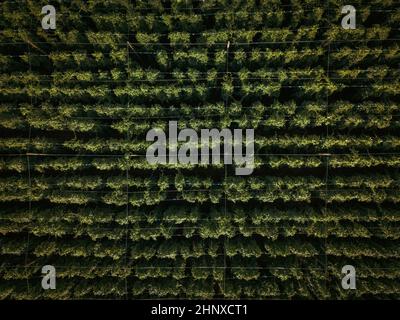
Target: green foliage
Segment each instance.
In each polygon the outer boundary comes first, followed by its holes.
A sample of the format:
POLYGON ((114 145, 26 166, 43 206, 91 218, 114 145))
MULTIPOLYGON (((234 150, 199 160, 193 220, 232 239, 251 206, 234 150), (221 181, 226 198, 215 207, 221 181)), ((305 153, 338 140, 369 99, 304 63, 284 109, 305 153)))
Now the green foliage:
POLYGON ((399 201, 399 113, 400 48, 396 40, 400 17, 395 0, 353 1, 357 11, 357 29, 342 30, 341 2, 329 1, 329 10, 317 0, 279 0, 135 1, 123 0, 89 1, 76 0, 57 4, 57 29, 51 32, 32 26, 32 21, 40 22, 40 14, 33 2, 2 3, 1 27, 0 72, 0 277, 0 299, 108 299, 137 298, 328 299, 399 298, 400 220, 399 201), (231 165, 149 164, 144 156, 149 145, 145 135, 151 128, 167 129, 169 120, 177 120, 180 129, 191 128, 197 131, 206 128, 255 129, 255 164, 252 176, 236 176, 231 165), (342 265, 355 265, 357 274, 357 290, 349 294, 340 287, 342 265), (57 267, 57 290, 41 290, 39 274, 46 263, 57 267))

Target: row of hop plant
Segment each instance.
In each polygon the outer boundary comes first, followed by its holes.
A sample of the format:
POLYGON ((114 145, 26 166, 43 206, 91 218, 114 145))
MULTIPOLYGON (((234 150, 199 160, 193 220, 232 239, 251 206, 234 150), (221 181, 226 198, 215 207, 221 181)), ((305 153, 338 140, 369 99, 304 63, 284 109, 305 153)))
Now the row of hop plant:
POLYGON ((120 103, 128 104, 128 102, 135 104, 141 104, 146 102, 155 104, 160 103, 191 103, 199 104, 215 100, 217 96, 221 99, 245 97, 251 100, 257 100, 261 97, 277 99, 285 91, 288 99, 304 99, 308 100, 315 99, 320 100, 329 95, 340 93, 346 90, 354 92, 353 99, 374 99, 378 98, 395 99, 399 94, 399 84, 395 82, 384 81, 380 83, 363 84, 355 83, 339 83, 331 79, 318 81, 306 80, 300 83, 286 84, 276 80, 260 80, 250 83, 237 83, 228 76, 221 83, 213 84, 201 83, 180 85, 175 83, 165 84, 148 84, 144 83, 136 84, 130 83, 116 87, 104 84, 79 86, 75 83, 68 83, 68 86, 58 86, 54 84, 46 87, 37 84, 27 86, 15 85, 2 88, 2 98, 4 102, 20 102, 32 98, 49 101, 55 101, 60 98, 71 103, 104 103, 109 102, 111 98, 120 103))
MULTIPOLYGON (((114 277, 116 280, 128 277, 133 281, 138 281, 165 278, 171 278, 175 280, 179 280, 188 279, 189 275, 194 281, 201 280, 212 279, 216 281, 224 281, 224 271, 221 267, 215 266, 215 261, 209 261, 205 258, 197 260, 198 266, 204 266, 204 268, 195 267, 193 268, 186 268, 184 263, 179 260, 172 264, 164 261, 160 261, 165 265, 154 264, 150 267, 140 266, 135 270, 134 267, 114 266, 109 267, 103 266, 102 267, 90 266, 86 268, 74 268, 74 266, 67 270, 57 270, 57 275, 63 285, 65 285, 64 280, 78 277, 82 281, 84 279, 94 279, 102 281, 108 276, 114 277)), ((268 277, 272 277, 280 281, 295 280, 300 281, 308 278, 316 280, 326 280, 326 273, 322 268, 318 269, 292 268, 285 268, 283 269, 272 269, 268 271, 268 277)), ((234 278, 229 278, 228 280, 238 279, 248 281, 247 285, 253 280, 260 280, 263 276, 263 270, 257 269, 257 261, 253 259, 234 258, 232 261, 232 267, 231 271, 234 278)), ((371 265, 362 264, 362 270, 358 265, 358 277, 363 281, 366 274, 370 277, 376 290, 376 279, 380 279, 380 284, 387 283, 387 280, 396 278, 398 274, 394 268, 381 273, 382 267, 375 269, 369 269, 371 265)), ((7 269, 4 270, 3 276, 6 281, 13 276, 20 279, 29 279, 39 272, 39 266, 37 269, 20 267, 13 270, 7 269)), ((330 276, 338 279, 341 273, 336 264, 329 263, 330 276)), ((369 292, 363 288, 363 294, 369 292)), ((367 284, 366 289, 372 286, 367 284)))
MULTIPOLYGON (((110 96, 118 100, 116 110, 121 104, 121 100, 128 98, 130 103, 122 110, 125 114, 130 112, 144 110, 140 106, 142 99, 147 98, 155 102, 153 113, 158 107, 157 102, 174 101, 180 98, 191 101, 196 100, 197 107, 190 108, 187 103, 176 102, 182 106, 183 113, 202 113, 206 116, 205 111, 199 112, 198 105, 215 106, 217 114, 211 113, 209 117, 220 115, 229 115, 242 109, 239 102, 234 102, 225 109, 219 101, 206 104, 206 100, 215 100, 211 95, 216 92, 220 94, 221 98, 235 96, 235 90, 250 97, 256 98, 255 94, 272 97, 277 100, 283 90, 291 89, 292 93, 283 104, 296 108, 294 101, 290 101, 291 97, 317 98, 316 107, 324 95, 331 95, 351 88, 356 95, 365 99, 381 96, 396 98, 398 94, 398 85, 396 81, 400 74, 395 72, 368 70, 364 78, 360 70, 343 70, 338 72, 339 78, 329 78, 324 75, 324 70, 303 70, 299 71, 263 70, 253 73, 243 68, 236 76, 226 74, 218 78, 218 72, 214 70, 212 76, 208 75, 204 78, 194 78, 201 74, 196 74, 190 79, 158 79, 151 84, 145 80, 137 84, 133 80, 123 85, 116 83, 104 85, 101 81, 86 82, 81 86, 64 78, 64 85, 56 86, 56 82, 42 86, 39 82, 26 85, 24 80, 8 84, 4 82, 2 96, 11 101, 1 107, 5 110, 17 111, 14 100, 11 106, 12 99, 17 97, 17 102, 27 113, 36 111, 39 117, 42 111, 53 112, 69 106, 64 104, 57 108, 46 110, 49 103, 45 102, 39 110, 26 103, 18 103, 24 96, 42 100, 53 99, 57 97, 63 97, 66 101, 70 100, 71 107, 79 107, 82 102, 76 99, 80 98, 85 101, 92 101, 96 98, 98 105, 84 111, 101 110, 100 106, 109 104, 110 96), (377 78, 373 81, 369 79, 373 77, 377 78)), ((263 108, 269 111, 270 107, 259 103, 253 103, 253 112, 263 108)), ((171 108, 165 107, 158 112, 169 111, 174 111, 176 116, 182 115, 176 107, 171 108)), ((311 102, 297 106, 305 111, 309 107, 313 107, 311 102)), ((347 103, 339 100, 331 103, 335 109, 341 104, 347 103)), ((276 101, 271 108, 279 108, 280 103, 276 101)), ((107 113, 112 113, 114 107, 109 107, 107 113)), ((360 105, 369 105, 367 101, 360 105)), ((356 108, 356 104, 347 108, 356 108)), ((12 75, 9 80, 13 80, 12 75)))
MULTIPOLYGON (((367 148, 371 151, 396 151, 400 145, 400 139, 393 135, 387 135, 380 137, 369 135, 348 135, 338 134, 326 137, 314 134, 306 136, 303 135, 285 134, 281 136, 274 134, 274 136, 266 137, 255 137, 255 145, 256 153, 267 153, 271 151, 288 150, 292 153, 301 150, 301 152, 310 151, 310 152, 333 151, 350 151, 354 153, 358 151, 364 152, 367 148)), ((80 139, 74 139, 61 142, 54 139, 48 139, 40 137, 36 137, 30 140, 26 138, 4 138, 0 139, 0 150, 4 153, 16 151, 21 152, 37 151, 46 152, 69 151, 92 152, 108 154, 117 152, 122 153, 131 153, 144 155, 148 147, 151 143, 140 140, 133 139, 129 140, 125 139, 99 139, 94 138, 86 140, 80 139)))
POLYGON ((318 239, 302 240, 301 235, 276 239, 263 238, 258 242, 245 236, 236 234, 223 247, 223 238, 210 236, 206 238, 191 237, 190 241, 199 243, 189 247, 185 245, 188 241, 178 237, 167 237, 156 230, 152 230, 154 239, 135 238, 135 233, 130 233, 130 238, 134 240, 134 245, 130 241, 126 248, 124 239, 120 240, 94 239, 76 237, 67 242, 55 237, 37 237, 32 234, 29 249, 27 243, 16 237, 2 236, 1 255, 18 256, 26 252, 35 257, 75 257, 71 259, 95 258, 102 259, 106 262, 110 262, 110 259, 122 262, 125 258, 128 250, 128 258, 131 263, 144 263, 150 265, 154 264, 154 259, 189 260, 207 257, 217 260, 225 255, 221 249, 225 247, 227 257, 262 258, 271 259, 288 257, 307 258, 316 258, 325 253, 333 258, 335 257, 356 259, 364 257, 371 259, 398 259, 400 254, 396 239, 390 238, 379 238, 365 239, 365 237, 322 237, 318 239), (142 249, 144 242, 140 245, 142 240, 146 240, 144 251, 134 251, 142 249), (155 250, 151 248, 155 245, 155 250))
MULTIPOLYGON (((126 159, 122 157, 109 159, 110 158, 100 158, 88 159, 83 159, 78 157, 43 159, 30 159, 29 169, 37 172, 44 173, 48 170, 63 172, 97 169, 101 172, 117 170, 123 170, 123 171, 136 169, 141 170, 156 170, 161 167, 167 169, 177 170, 184 169, 192 169, 191 165, 180 164, 168 165, 156 165, 150 164, 142 157, 135 157, 126 159)), ((337 156, 329 158, 329 165, 331 169, 348 168, 373 168, 377 167, 394 168, 398 167, 400 162, 400 158, 395 155, 381 156, 367 155, 360 155, 356 154, 350 155, 337 156)), ((325 161, 319 156, 296 157, 284 156, 261 156, 255 158, 255 168, 261 168, 280 169, 287 168, 300 168, 305 169, 320 168, 325 166, 325 161)), ((28 168, 27 159, 20 157, 4 157, 0 159, 0 171, 6 171, 27 172, 28 168)), ((212 164, 200 166, 206 168, 223 168, 222 164, 212 164)))
MULTIPOLYGON (((143 240, 150 241, 142 243, 139 248, 143 247, 143 254, 149 250, 160 257, 169 257, 162 252, 156 250, 160 244, 151 241, 159 239, 176 239, 184 231, 185 237, 192 236, 197 236, 203 239, 217 239, 223 237, 231 239, 239 236, 243 236, 249 239, 253 237, 262 237, 266 239, 276 240, 280 237, 293 237, 306 235, 309 239, 335 237, 339 238, 390 239, 396 240, 400 238, 398 223, 381 223, 377 226, 375 222, 368 224, 363 224, 352 222, 343 223, 321 222, 294 223, 285 221, 278 223, 270 223, 263 225, 255 225, 248 222, 237 223, 204 219, 194 223, 184 223, 180 225, 176 225, 170 222, 161 222, 156 226, 152 224, 137 223, 124 227, 109 225, 76 225, 64 222, 43 223, 31 222, 22 224, 5 221, 0 221, 0 234, 3 236, 26 232, 39 237, 62 237, 87 238, 93 241, 105 240, 122 241, 129 234, 131 240, 135 241, 134 246, 138 245, 137 241, 143 240)), ((197 256, 200 252, 190 248, 190 243, 185 238, 182 249, 174 249, 169 254, 170 256, 183 255, 197 256)), ((252 251, 246 246, 247 254, 253 255, 252 251)), ((165 242, 165 246, 172 243, 165 242)), ((245 251, 242 255, 246 256, 245 251)))
POLYGON ((132 278, 129 282, 130 289, 127 293, 124 279, 117 281, 113 278, 81 280, 77 283, 75 279, 63 279, 59 281, 58 290, 42 290, 40 284, 33 286, 29 292, 26 287, 26 280, 16 281, 6 281, 1 285, 2 299, 54 299, 59 300, 70 299, 99 298, 120 299, 131 295, 135 297, 153 297, 175 298, 179 297, 195 299, 212 299, 222 295, 227 298, 234 299, 244 298, 257 299, 291 299, 295 298, 312 299, 317 295, 326 299, 343 299, 367 297, 375 295, 383 295, 388 298, 397 296, 400 290, 397 283, 387 279, 373 279, 369 282, 364 282, 360 285, 360 289, 355 293, 344 292, 337 280, 329 282, 329 287, 325 280, 308 277, 302 280, 289 279, 285 281, 273 280, 238 280, 232 279, 226 280, 224 284, 220 281, 210 279, 192 280, 179 280, 169 277, 141 280, 132 278))
MULTIPOLYGON (((233 30, 228 29, 219 31, 207 31, 191 33, 187 32, 153 33, 142 32, 141 31, 134 33, 136 41, 139 45, 144 45, 148 48, 153 49, 166 43, 173 47, 177 46, 181 48, 190 47, 193 42, 207 45, 208 47, 221 44, 225 44, 229 41, 233 44, 237 43, 270 42, 283 43, 281 42, 299 43, 303 41, 323 40, 334 41, 362 39, 369 40, 385 40, 389 38, 391 34, 396 29, 391 29, 398 20, 380 25, 362 27, 352 30, 345 30, 339 25, 331 25, 328 30, 326 24, 320 25, 312 25, 302 26, 292 29, 288 27, 272 28, 262 28, 258 30, 253 30, 239 29, 233 30)), ((129 39, 128 33, 121 33, 106 31, 93 32, 95 31, 79 32, 78 30, 63 32, 58 29, 53 35, 47 35, 44 31, 39 29, 38 33, 27 30, 19 29, 16 33, 14 29, 5 29, 1 38, 4 42, 16 41, 14 42, 20 42, 28 40, 31 42, 50 42, 54 41, 69 45, 74 45, 78 43, 84 43, 98 45, 101 49, 109 48, 116 49, 126 44, 129 39)))
MULTIPOLYGON (((154 77, 161 71, 157 70, 140 73, 141 65, 133 60, 127 75, 127 51, 123 48, 104 52, 99 51, 90 53, 83 51, 54 51, 47 55, 22 53, 18 55, 4 55, 0 56, 2 63, 2 70, 9 73, 24 72, 29 64, 34 71, 44 64, 51 63, 58 72, 54 72, 55 80, 71 79, 75 81, 112 80, 139 79, 144 79, 148 81, 154 81, 154 77), (83 71, 79 72, 73 71, 78 67, 83 71), (71 69, 70 75, 64 69, 71 69)), ((255 71, 266 66, 277 68, 283 65, 290 67, 301 67, 305 65, 318 65, 327 54, 324 48, 293 48, 282 49, 264 49, 254 48, 250 50, 238 48, 230 51, 229 62, 231 71, 238 71, 245 66, 255 71)), ((227 55, 225 50, 217 50, 193 48, 183 50, 178 48, 171 53, 161 48, 158 52, 146 51, 141 55, 151 56, 160 68, 178 76, 180 72, 187 73, 205 72, 212 66, 220 72, 225 71, 227 55)), ((363 46, 356 48, 345 46, 330 52, 331 63, 344 69, 366 63, 370 65, 385 62, 392 67, 398 61, 399 51, 399 46, 395 44, 384 48, 380 46, 372 48, 363 46)), ((23 81, 31 81, 37 78, 27 75, 19 80, 23 81)), ((382 65, 382 69, 381 74, 386 69, 382 65)))
POLYGON ((40 84, 42 80, 48 82, 49 80, 62 86, 81 81, 83 86, 95 82, 110 81, 114 86, 123 81, 133 84, 140 82, 155 84, 166 82, 184 84, 197 83, 204 82, 214 84, 222 80, 229 79, 241 83, 245 82, 270 81, 274 81, 279 80, 280 83, 288 84, 311 79, 318 81, 327 80, 331 78, 336 81, 342 81, 347 79, 358 80, 382 81, 388 78, 394 80, 400 77, 400 72, 383 64, 365 69, 356 68, 350 69, 342 69, 331 71, 330 76, 326 77, 326 70, 320 67, 306 68, 290 68, 289 70, 282 68, 260 68, 256 71, 252 71, 243 66, 238 72, 220 72, 213 67, 205 72, 191 68, 185 71, 176 68, 172 72, 164 73, 159 70, 150 68, 130 68, 125 75, 120 69, 113 69, 109 72, 105 72, 101 71, 97 72, 68 70, 64 70, 63 72, 55 71, 49 77, 31 72, 21 72, 0 75, 0 79, 3 86, 15 84, 40 84))
MULTIPOLYGON (((286 26, 295 28, 302 24, 306 25, 323 23, 324 8, 318 6, 313 10, 305 10, 302 5, 289 17, 285 17, 286 10, 277 5, 272 8, 266 9, 264 5, 247 4, 235 10, 230 3, 226 10, 212 10, 205 15, 201 12, 189 11, 185 7, 185 11, 156 13, 148 10, 142 12, 130 9, 122 9, 109 13, 105 13, 101 11, 75 11, 69 6, 59 8, 57 13, 63 15, 63 19, 58 22, 56 35, 70 31, 70 26, 73 25, 80 30, 85 30, 95 24, 96 30, 103 32, 117 32, 121 33, 136 32, 160 32, 164 33, 173 31, 188 32, 196 32, 209 28, 207 16, 213 16, 214 26, 219 29, 246 28, 280 27, 286 26), (81 19, 82 14, 87 19, 81 19)), ((25 11, 19 12, 5 8, 4 17, 11 27, 17 25, 29 30, 31 20, 39 22, 42 17, 35 11, 29 12, 25 11)), ((48 35, 38 28, 34 34, 40 39, 46 39, 48 35)), ((362 21, 366 19, 365 14, 362 21)), ((30 6, 29 10, 34 9, 30 6)))
MULTIPOLYGON (((338 116, 342 117, 351 115, 358 116, 397 116, 400 109, 400 105, 392 100, 385 103, 369 101, 357 103, 341 100, 330 103, 327 111, 325 102, 321 100, 298 103, 294 100, 283 102, 276 100, 268 104, 257 101, 247 105, 235 101, 230 103, 227 108, 222 101, 211 103, 192 105, 181 103, 174 105, 164 106, 157 104, 145 106, 138 104, 128 104, 108 103, 89 105, 79 103, 73 104, 65 103, 54 106, 48 103, 43 103, 39 106, 34 106, 25 102, 21 103, 4 103, 0 105, 0 112, 7 116, 21 116, 38 118, 43 117, 47 119, 51 116, 67 118, 96 118, 116 120, 126 119, 131 121, 136 120, 151 120, 160 117, 171 118, 181 116, 191 118, 213 116, 225 116, 233 118, 239 118, 245 116, 256 119, 271 116, 279 116, 292 117, 306 113, 313 117, 327 115, 338 116)), ((178 127, 182 129, 187 127, 183 124, 178 123, 178 127)))
MULTIPOLYGON (((226 116, 221 119, 217 116, 210 118, 200 116, 198 119, 187 120, 188 117, 184 117, 179 123, 185 127, 200 130, 205 127, 212 128, 225 128, 233 126, 245 129, 249 128, 258 129, 288 130, 293 129, 316 128, 326 128, 327 126, 342 130, 362 128, 366 132, 370 131, 374 132, 380 129, 397 129, 400 125, 398 118, 391 115, 384 116, 378 115, 367 116, 359 115, 350 116, 342 115, 311 115, 305 112, 293 116, 279 115, 280 114, 255 117, 250 116, 237 119, 226 116)), ((129 120, 130 119, 116 121, 110 124, 88 117, 89 119, 64 117, 63 116, 48 118, 38 112, 34 115, 20 116, 13 116, 10 114, 4 115, 0 121, 0 127, 16 130, 23 130, 29 127, 45 131, 58 131, 76 133, 89 133, 96 135, 108 132, 114 135, 129 134, 144 137, 148 131, 154 128, 159 128, 165 131, 168 130, 168 122, 174 117, 168 117, 163 120, 150 120, 145 121, 141 120, 141 124, 138 124, 139 119, 129 120)), ((263 134, 268 136, 268 132, 263 134)))
MULTIPOLYGON (((184 191, 219 190, 229 192, 241 192, 245 190, 272 190, 276 188, 280 190, 286 189, 291 190, 305 186, 311 189, 317 189, 326 186, 325 179, 315 175, 295 176, 258 176, 242 177, 234 176, 221 179, 179 172, 178 173, 153 175, 152 177, 117 175, 109 177, 98 175, 73 175, 69 173, 57 176, 41 175, 31 177, 29 183, 26 176, 16 175, 11 175, 0 179, 0 186, 5 192, 10 190, 32 190, 39 191, 52 190, 56 188, 75 190, 104 190, 108 189, 123 191, 128 187, 130 191, 140 190, 145 191, 184 191)), ((397 188, 400 184, 399 174, 375 173, 374 175, 366 174, 355 174, 349 175, 333 174, 329 175, 328 186, 332 188, 368 188, 372 190, 397 188)))
POLYGON ((110 207, 99 204, 94 206, 70 207, 69 205, 57 206, 58 211, 54 214, 54 208, 50 205, 36 205, 29 210, 19 207, 12 207, 2 213, 2 220, 6 224, 23 226, 27 224, 40 225, 56 225, 64 223, 76 227, 92 226, 98 228, 105 228, 108 224, 113 224, 119 228, 129 227, 133 224, 146 224, 153 227, 160 223, 177 225, 194 225, 200 221, 207 220, 218 221, 227 225, 238 225, 242 226, 247 223, 251 226, 276 225, 282 223, 295 223, 304 224, 319 223, 350 224, 355 223, 368 224, 380 222, 379 227, 383 229, 400 221, 400 214, 398 210, 389 206, 381 205, 377 208, 369 205, 352 203, 329 205, 327 209, 308 205, 295 209, 290 204, 278 208, 274 205, 259 204, 254 208, 250 208, 246 205, 235 204, 234 209, 228 208, 229 214, 225 214, 224 208, 207 204, 207 208, 212 207, 207 210, 198 205, 190 205, 190 210, 185 207, 177 205, 136 208, 129 208, 129 215, 126 214, 126 208, 110 207))
MULTIPOLYGON (((134 277, 142 280, 146 279, 171 277, 178 280, 190 277, 196 280, 211 278, 218 280, 223 280, 223 262, 221 257, 217 258, 210 256, 202 256, 186 260, 181 257, 173 259, 152 258, 148 261, 138 260, 128 265, 121 262, 116 262, 112 266, 102 259, 94 258, 74 258, 67 260, 62 257, 53 257, 57 268, 57 275, 59 279, 65 279, 77 277, 81 279, 100 279, 104 277, 113 277, 121 279, 128 277, 134 277)), ((326 271, 322 268, 316 268, 311 265, 309 269, 301 267, 301 260, 293 261, 295 259, 281 257, 272 259, 266 267, 262 260, 258 260, 254 257, 244 257, 236 255, 228 258, 230 265, 229 270, 235 278, 248 281, 254 280, 268 276, 283 281, 290 279, 300 280, 312 276, 316 279, 324 278, 326 271)), ((396 279, 399 275, 398 265, 393 260, 370 258, 362 260, 356 259, 352 263, 357 266, 358 277, 363 281, 367 279, 396 279)), ((28 268, 23 265, 15 265, 3 264, 0 268, 0 277, 3 281, 29 279, 39 273, 42 265, 47 261, 38 259, 36 263, 28 268)), ((349 262, 349 257, 330 257, 327 265, 327 269, 332 279, 340 279, 342 266, 349 262)), ((308 258, 302 258, 304 263, 308 258)))
MULTIPOLYGON (((63 75, 66 69, 74 69, 78 67, 88 73, 99 72, 98 78, 117 79, 126 79, 127 61, 127 52, 125 48, 117 48, 106 51, 97 51, 89 53, 85 50, 51 51, 49 55, 24 53, 9 55, 0 55, 3 71, 12 72, 18 71, 25 72, 28 64, 35 70, 48 63, 52 64, 56 70, 61 70, 63 75), (110 67, 112 70, 110 77, 109 73, 110 67)), ((245 66, 255 70, 268 66, 278 68, 283 65, 295 67, 301 67, 305 65, 318 65, 327 54, 326 50, 322 47, 314 48, 300 48, 292 47, 283 49, 259 48, 245 49, 239 48, 230 50, 229 61, 231 71, 238 71, 245 66)), ((206 67, 214 67, 221 71, 225 71, 227 55, 226 50, 218 49, 187 48, 183 50, 178 47, 170 53, 161 47, 157 52, 145 50, 137 55, 151 57, 161 70, 167 70, 172 73, 174 68, 188 73, 190 67, 204 72, 206 67)), ((367 47, 363 45, 356 47, 343 46, 337 49, 332 49, 330 53, 331 63, 342 68, 368 63, 370 65, 385 62, 393 67, 399 58, 399 47, 396 43, 388 46, 367 47)), ((132 57, 130 65, 133 72, 128 74, 130 78, 135 77, 135 69, 140 69, 141 65, 132 57)), ((85 73, 76 73, 84 80, 88 77, 85 73)), ((145 75, 151 75, 146 71, 145 75)))
POLYGON ((390 189, 377 189, 365 188, 316 190, 312 188, 307 188, 291 190, 287 189, 270 188, 261 190, 247 190, 239 192, 230 190, 226 192, 217 189, 203 190, 189 190, 169 192, 165 191, 151 191, 147 190, 138 192, 109 191, 65 190, 56 190, 38 191, 34 189, 22 190, 11 190, 0 195, 0 201, 6 203, 27 202, 29 201, 33 203, 47 201, 51 204, 68 205, 77 205, 104 204, 122 207, 126 207, 128 204, 134 207, 149 206, 171 202, 180 201, 191 204, 201 204, 205 203, 220 204, 227 196, 229 203, 250 203, 255 201, 263 203, 310 203, 313 201, 325 201, 329 204, 346 203, 389 204, 396 204, 400 202, 400 198, 398 194, 398 188, 390 189))

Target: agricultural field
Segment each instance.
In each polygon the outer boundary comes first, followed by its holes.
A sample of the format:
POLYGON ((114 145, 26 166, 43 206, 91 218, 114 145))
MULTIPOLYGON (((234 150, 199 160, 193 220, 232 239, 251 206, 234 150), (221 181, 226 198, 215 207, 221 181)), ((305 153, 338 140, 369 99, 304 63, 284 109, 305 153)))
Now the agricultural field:
POLYGON ((8 1, 0 5, 0 299, 396 299, 400 298, 400 6, 399 0, 200 0, 8 1), (179 129, 254 129, 254 171, 249 175, 235 175, 235 166, 224 162, 196 165, 180 163, 148 163, 146 156, 148 131, 156 127, 167 131, 170 121, 176 121, 179 129), (343 29, 341 7, 349 4, 356 8, 356 29, 343 29), (43 29, 41 8, 49 4, 56 8, 56 29, 43 29), (48 265, 56 267, 56 290, 42 288, 42 267, 48 265), (356 269, 356 290, 342 288, 342 268, 348 264, 356 269))

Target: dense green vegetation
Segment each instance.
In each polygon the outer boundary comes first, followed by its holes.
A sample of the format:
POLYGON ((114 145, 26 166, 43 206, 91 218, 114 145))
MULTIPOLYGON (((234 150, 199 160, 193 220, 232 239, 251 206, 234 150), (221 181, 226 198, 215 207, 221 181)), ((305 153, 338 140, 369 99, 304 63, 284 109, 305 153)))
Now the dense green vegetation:
POLYGON ((57 30, 42 30, 40 9, 47 1, 2 1, 0 27, 0 299, 73 299, 92 298, 115 299, 161 298, 343 299, 400 298, 400 134, 400 7, 396 0, 341 1, 337 0, 151 0, 57 1, 57 30), (251 176, 235 176, 232 165, 153 165, 146 162, 146 132, 154 127, 167 128, 169 120, 177 120, 180 128, 255 128, 255 169, 251 176), (341 29, 341 6, 350 3, 357 8, 357 29, 341 29), (42 290, 41 267, 48 264, 57 267, 57 290, 42 290), (341 289, 342 265, 353 264, 357 272, 357 290, 341 289))

